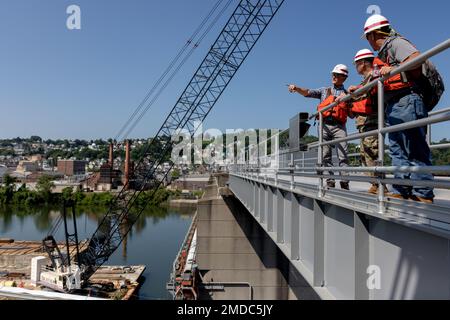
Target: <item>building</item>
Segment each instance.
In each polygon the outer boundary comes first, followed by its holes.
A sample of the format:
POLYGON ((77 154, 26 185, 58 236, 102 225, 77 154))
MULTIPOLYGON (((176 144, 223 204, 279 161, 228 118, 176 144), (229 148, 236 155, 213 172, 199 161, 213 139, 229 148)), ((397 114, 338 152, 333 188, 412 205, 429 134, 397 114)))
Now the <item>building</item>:
POLYGON ((5 174, 6 174, 8 170, 6 166, 2 165, 0 165, 0 182, 3 182, 3 178, 5 174))
POLYGON ((80 160, 58 160, 57 166, 58 170, 58 172, 67 176, 71 176, 76 175, 85 174, 86 161, 80 160))
POLYGON ((203 190, 205 189, 209 182, 210 177, 209 173, 204 175, 191 175, 183 177, 181 177, 178 179, 174 181, 172 181, 172 187, 175 189, 192 191, 203 190))
POLYGON ((28 172, 37 172, 39 168, 39 167, 38 163, 34 161, 22 160, 20 160, 18 165, 16 169, 16 171, 21 173, 28 172))

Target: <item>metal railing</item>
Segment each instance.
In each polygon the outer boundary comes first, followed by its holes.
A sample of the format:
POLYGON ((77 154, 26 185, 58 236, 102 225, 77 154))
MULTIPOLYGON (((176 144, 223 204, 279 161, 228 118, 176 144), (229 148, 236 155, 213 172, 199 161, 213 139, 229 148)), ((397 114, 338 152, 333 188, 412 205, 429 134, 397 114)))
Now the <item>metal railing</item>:
MULTIPOLYGON (((234 165, 229 171, 257 177, 261 174, 266 182, 269 173, 274 175, 273 181, 277 184, 279 175, 291 175, 291 189, 295 187, 294 177, 298 176, 319 178, 318 193, 319 199, 325 195, 324 178, 330 178, 341 180, 358 181, 378 184, 378 212, 381 214, 385 213, 385 184, 392 184, 441 188, 450 189, 450 181, 436 179, 430 180, 394 179, 386 177, 387 174, 404 173, 429 173, 437 176, 450 175, 450 166, 439 166, 385 167, 384 163, 385 147, 384 143, 386 134, 419 127, 428 127, 427 141, 431 149, 450 148, 450 142, 437 145, 431 145, 431 125, 450 120, 450 108, 430 112, 426 118, 385 127, 385 118, 384 81, 400 73, 416 68, 421 65, 428 59, 450 48, 450 39, 447 40, 392 70, 389 74, 374 80, 350 94, 342 98, 310 116, 309 120, 319 118, 319 142, 308 144, 308 152, 300 152, 303 158, 295 159, 293 150, 281 152, 283 158, 289 157, 288 163, 282 160, 279 166, 265 167, 264 163, 273 163, 273 159, 280 157, 280 154, 258 157, 257 164, 234 165), (377 85, 378 99, 378 129, 366 132, 350 134, 345 137, 324 142, 323 131, 323 113, 336 106, 341 102, 348 102, 375 87, 377 85), (378 163, 377 167, 329 167, 323 166, 323 147, 373 136, 377 136, 379 142, 378 163), (341 175, 349 172, 360 173, 373 173, 374 175, 357 176, 341 175), (305 158, 305 154, 317 148, 317 158, 311 157, 305 158), (324 174, 323 171, 337 171, 340 175, 324 174), (316 166, 307 166, 305 162, 309 162, 317 160, 316 166), (302 163, 301 167, 295 163, 302 163)), ((348 156, 356 156, 359 154, 351 154, 348 156)))

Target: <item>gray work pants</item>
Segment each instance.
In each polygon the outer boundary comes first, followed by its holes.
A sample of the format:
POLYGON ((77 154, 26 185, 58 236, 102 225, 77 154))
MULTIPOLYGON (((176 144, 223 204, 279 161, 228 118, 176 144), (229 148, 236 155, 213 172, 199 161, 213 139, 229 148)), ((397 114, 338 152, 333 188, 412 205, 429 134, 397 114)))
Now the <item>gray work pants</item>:
MULTIPOLYGON (((323 166, 328 167, 333 166, 332 157, 332 150, 333 146, 336 148, 339 161, 339 166, 344 167, 349 166, 348 156, 347 158, 348 150, 347 142, 343 142, 338 144, 333 145, 329 145, 323 146, 323 153, 322 162, 323 166)), ((323 123, 323 141, 329 141, 334 140, 339 138, 343 138, 347 136, 346 126, 341 124, 333 125, 323 123)), ((334 179, 328 177, 327 182, 334 182, 334 179)), ((341 180, 342 183, 348 183, 348 180, 341 180)), ((329 171, 330 176, 335 174, 331 171, 329 171)), ((341 175, 348 175, 348 173, 342 172, 341 175)))

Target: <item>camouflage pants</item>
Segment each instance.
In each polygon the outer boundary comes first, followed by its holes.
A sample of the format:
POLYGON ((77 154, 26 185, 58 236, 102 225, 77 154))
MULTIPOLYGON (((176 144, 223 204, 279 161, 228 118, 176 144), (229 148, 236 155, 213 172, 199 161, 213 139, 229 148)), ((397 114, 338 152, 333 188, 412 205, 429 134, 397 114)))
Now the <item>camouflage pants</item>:
MULTIPOLYGON (((360 153, 362 166, 372 167, 377 165, 378 155, 379 146, 377 137, 372 136, 361 139, 360 146, 360 153)), ((361 133, 370 131, 375 130, 378 128, 376 115, 370 116, 363 116, 361 115, 356 117, 356 124, 359 132, 361 133)), ((370 173, 369 176, 374 176, 374 173, 370 173)))

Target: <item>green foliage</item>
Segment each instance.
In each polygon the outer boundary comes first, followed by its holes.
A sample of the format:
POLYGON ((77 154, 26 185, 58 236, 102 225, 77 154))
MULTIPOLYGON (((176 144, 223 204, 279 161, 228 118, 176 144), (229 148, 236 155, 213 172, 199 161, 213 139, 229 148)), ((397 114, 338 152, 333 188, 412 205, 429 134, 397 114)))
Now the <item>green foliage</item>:
POLYGON ((76 204, 77 206, 88 207, 92 206, 95 207, 107 207, 111 205, 113 198, 114 200, 114 196, 113 194, 108 192, 96 193, 85 193, 77 192, 74 196, 74 200, 76 200, 76 204), (82 194, 82 196, 79 195, 82 194))
POLYGON ((71 187, 65 187, 62 191, 62 196, 63 200, 72 200, 73 198, 73 188, 71 187))
POLYGON ((77 203, 81 203, 84 199, 86 197, 86 193, 84 193, 79 190, 77 190, 73 195, 72 199, 77 203))
POLYGON ((172 194, 169 190, 161 188, 158 188, 160 189, 142 192, 136 200, 136 204, 140 207, 147 206, 152 206, 159 205, 167 201, 171 194, 172 194))
POLYGON ((0 149, 0 156, 15 156, 15 152, 11 149, 0 149))
POLYGON ((196 191, 194 191, 192 192, 193 196, 197 198, 198 199, 202 198, 202 197, 204 193, 204 191, 198 190, 196 191))
POLYGON ((0 189, 0 203, 5 204, 9 204, 11 201, 13 197, 14 193, 14 188, 15 178, 12 177, 7 174, 3 177, 3 185, 0 189))
MULTIPOLYGON (((160 139, 151 139, 142 145, 137 145, 131 152, 131 158, 133 161, 137 161, 146 155, 149 155, 152 160, 155 160, 162 156, 165 140, 164 138, 160 139)), ((170 160, 171 152, 171 148, 169 148, 164 157, 163 162, 170 160)))
POLYGON ((54 187, 54 185, 52 177, 46 175, 42 175, 38 180, 36 185, 36 189, 38 193, 44 200, 47 204, 50 203, 51 197, 52 196, 51 192, 54 187))
POLYGON ((38 136, 32 135, 34 136, 31 136, 29 140, 32 142, 38 142, 38 143, 42 142, 42 138, 38 136))
POLYGON ((176 168, 172 170, 171 175, 172 179, 177 179, 179 178, 181 174, 180 175, 180 170, 176 168))
MULTIPOLYGON (((447 148, 443 149, 436 149, 432 150, 432 154, 433 164, 436 165, 450 165, 450 148, 447 148)), ((433 143, 435 144, 439 144, 450 143, 450 140, 446 139, 443 139, 437 143, 433 143)))
POLYGON ((302 138, 302 143, 307 144, 314 143, 312 142, 317 142, 319 140, 318 137, 314 136, 307 135, 302 138))

